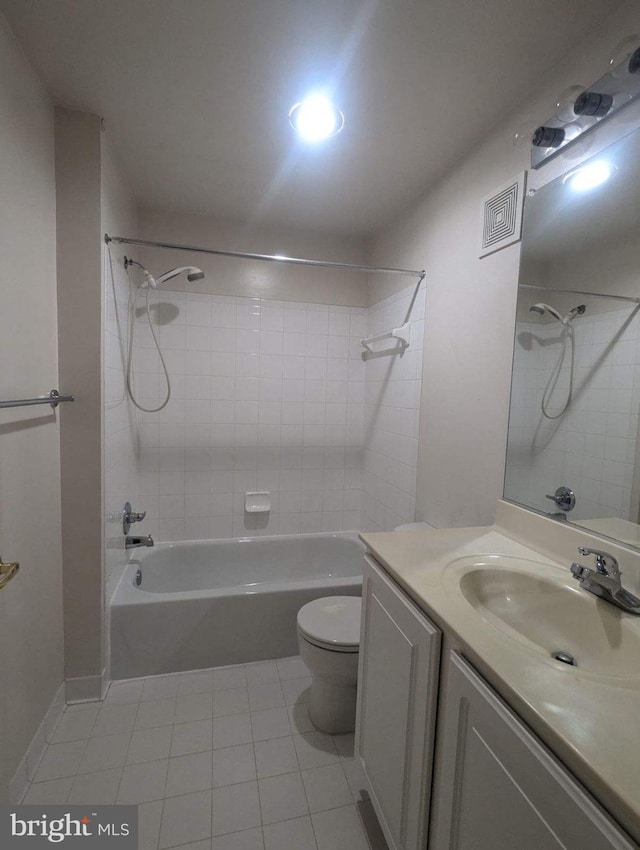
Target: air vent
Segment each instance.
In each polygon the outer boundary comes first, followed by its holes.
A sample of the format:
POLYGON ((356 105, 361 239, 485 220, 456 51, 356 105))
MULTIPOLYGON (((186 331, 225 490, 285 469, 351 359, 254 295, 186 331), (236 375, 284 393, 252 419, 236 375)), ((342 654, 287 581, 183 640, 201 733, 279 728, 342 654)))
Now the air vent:
POLYGON ((521 234, 522 215, 526 176, 526 172, 522 172, 518 177, 514 178, 496 193, 486 198, 483 205, 483 225, 480 258, 508 246, 520 240, 521 234))

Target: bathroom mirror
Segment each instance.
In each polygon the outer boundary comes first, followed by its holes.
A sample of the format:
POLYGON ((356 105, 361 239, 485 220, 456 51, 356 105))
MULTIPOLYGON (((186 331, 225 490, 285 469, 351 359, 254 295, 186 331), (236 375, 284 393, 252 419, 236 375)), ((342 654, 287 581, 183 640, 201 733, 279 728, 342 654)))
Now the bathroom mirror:
POLYGON ((640 394, 640 130, 636 130, 577 168, 528 195, 525 202, 504 493, 504 498, 640 548, 640 445, 639 432, 640 394))

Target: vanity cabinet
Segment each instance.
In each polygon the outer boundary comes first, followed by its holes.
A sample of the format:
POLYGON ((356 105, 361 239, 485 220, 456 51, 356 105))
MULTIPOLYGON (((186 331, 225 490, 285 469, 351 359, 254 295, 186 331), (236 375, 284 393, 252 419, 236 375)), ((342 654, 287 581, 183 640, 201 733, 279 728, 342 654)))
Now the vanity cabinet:
POLYGON ((441 633, 401 590, 370 558, 366 557, 363 579, 363 610, 359 664, 359 678, 356 735, 356 751, 365 773, 371 798, 390 850, 415 850, 426 847, 435 725, 441 633))
POLYGON ((442 737, 438 776, 434 789, 438 802, 438 816, 435 820, 429 850, 558 850, 630 850, 635 848, 549 751, 540 743, 477 673, 456 651, 449 657, 449 673, 439 733, 442 737))
POLYGON ((366 555, 363 582, 363 603, 355 748, 363 768, 372 802, 390 850, 640 850, 463 657, 463 648, 452 634, 441 633, 402 589, 372 558, 366 555))

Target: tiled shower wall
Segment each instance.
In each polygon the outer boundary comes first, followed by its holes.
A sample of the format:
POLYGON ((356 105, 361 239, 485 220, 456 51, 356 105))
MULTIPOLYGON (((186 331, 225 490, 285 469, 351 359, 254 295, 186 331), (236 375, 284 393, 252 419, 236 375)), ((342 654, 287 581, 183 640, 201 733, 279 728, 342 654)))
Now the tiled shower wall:
MULTIPOLYGON (((558 323, 517 322, 505 490, 506 497, 547 512, 556 508, 544 497, 562 485, 570 487, 576 493, 576 506, 571 515, 571 520, 617 516, 636 522, 638 518, 631 516, 632 486, 636 457, 640 400, 640 343, 638 314, 627 309, 577 317, 574 323, 576 345, 573 396, 568 412, 554 421, 548 420, 541 413, 542 396, 561 349, 561 335, 558 323)), ((569 369, 567 361, 551 398, 551 415, 558 413, 567 394, 569 369)))
MULTIPOLYGON (((247 535, 331 531, 360 528, 364 411, 365 367, 359 342, 367 331, 366 309, 296 302, 163 291, 150 294, 151 313, 171 378, 171 399, 164 409, 156 413, 138 413, 137 458, 140 508, 148 510, 148 519, 135 529, 163 540, 215 538, 247 535), (245 513, 244 492, 270 490, 271 509, 268 514, 245 513)), ((139 296, 135 354, 135 391, 144 407, 157 407, 165 395, 165 381, 149 328, 141 312, 144 295, 139 296)))
POLYGON ((425 303, 425 281, 418 286, 411 285, 398 293, 373 304, 368 311, 368 336, 381 334, 410 321, 410 346, 402 353, 390 353, 398 344, 394 342, 384 341, 373 345, 374 355, 367 354, 365 373, 365 419, 362 506, 362 521, 364 530, 391 531, 397 524, 415 521, 415 507, 419 414, 422 368, 425 303))

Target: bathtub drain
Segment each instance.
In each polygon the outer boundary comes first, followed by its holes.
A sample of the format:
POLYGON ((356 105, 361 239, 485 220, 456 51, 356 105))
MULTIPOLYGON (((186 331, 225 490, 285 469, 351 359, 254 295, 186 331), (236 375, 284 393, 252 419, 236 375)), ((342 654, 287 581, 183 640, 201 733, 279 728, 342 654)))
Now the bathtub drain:
POLYGON ((139 568, 136 572, 135 577, 135 583, 138 588, 141 585, 142 581, 142 573, 140 569, 139 568))
POLYGON ((576 661, 572 655, 566 652, 562 651, 556 651, 551 653, 552 658, 553 658, 571 666, 578 666, 576 661))

